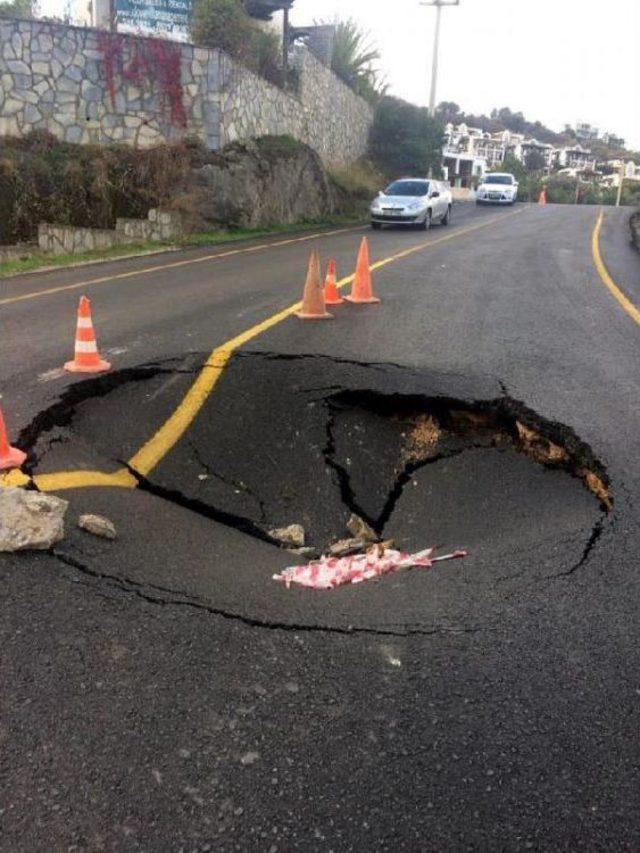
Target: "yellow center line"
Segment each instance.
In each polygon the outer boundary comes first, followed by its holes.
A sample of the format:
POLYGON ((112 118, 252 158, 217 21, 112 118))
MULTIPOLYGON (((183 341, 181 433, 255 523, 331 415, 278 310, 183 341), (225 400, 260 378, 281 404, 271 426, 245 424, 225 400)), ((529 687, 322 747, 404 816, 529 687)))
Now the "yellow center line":
POLYGON ((640 311, 623 292, 615 282, 611 276, 603 260, 600 247, 600 242, 602 227, 604 219, 604 211, 601 211, 592 234, 592 251, 594 263, 602 281, 627 314, 640 326, 640 311))
POLYGON ((95 278, 72 284, 62 285, 43 290, 0 299, 0 306, 31 300, 63 292, 86 288, 96 285, 125 280, 133 277, 145 275, 226 258, 233 256, 247 254, 330 236, 361 230, 361 226, 333 230, 325 232, 319 232, 302 236, 254 246, 238 248, 194 258, 162 264, 158 264, 144 268, 95 278))
MULTIPOLYGON (((234 352, 247 343, 294 314, 302 305, 297 302, 257 324, 214 349, 189 390, 176 409, 154 435, 128 462, 128 467, 146 478, 178 442, 191 425, 212 392, 234 352)), ((42 491, 55 491, 87 487, 105 487, 135 488, 137 481, 130 471, 125 468, 110 474, 91 471, 72 471, 38 475, 33 478, 35 485, 42 491)), ((524 213, 525 207, 517 211, 492 217, 479 223, 455 230, 440 238, 423 242, 372 264, 370 269, 374 271, 415 254, 485 228, 494 223, 524 213)), ((339 280, 337 287, 342 288, 353 282, 355 274, 339 280)), ((0 485, 10 485, 0 475, 0 485)))

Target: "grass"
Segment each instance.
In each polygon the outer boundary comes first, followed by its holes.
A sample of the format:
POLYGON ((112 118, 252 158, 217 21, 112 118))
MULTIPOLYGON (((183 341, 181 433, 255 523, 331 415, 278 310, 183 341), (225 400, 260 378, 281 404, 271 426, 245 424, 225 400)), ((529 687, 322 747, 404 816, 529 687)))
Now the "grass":
POLYGON ((114 260, 125 257, 134 257, 163 251, 241 241, 279 234, 289 234, 302 233, 320 228, 328 228, 334 226, 345 226, 362 224, 362 217, 349 217, 337 216, 316 220, 311 220, 292 225, 277 225, 256 229, 240 229, 229 231, 224 230, 191 234, 174 241, 158 242, 151 241, 120 246, 78 254, 51 255, 43 252, 38 252, 26 258, 0 263, 0 279, 45 269, 75 266, 103 261, 114 260))

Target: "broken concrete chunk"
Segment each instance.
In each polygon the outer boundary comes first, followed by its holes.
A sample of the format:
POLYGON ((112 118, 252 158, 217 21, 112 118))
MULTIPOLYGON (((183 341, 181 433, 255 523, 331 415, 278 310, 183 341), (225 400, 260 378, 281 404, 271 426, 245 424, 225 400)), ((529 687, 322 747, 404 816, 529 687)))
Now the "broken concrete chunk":
POLYGON ((305 546, 305 530, 300 524, 293 524, 287 527, 274 529, 269 532, 269 536, 280 543, 284 548, 301 548, 305 546))
POLYGON ((379 536, 364 520, 354 513, 353 512, 347 523, 347 528, 354 538, 363 540, 366 542, 375 542, 379 540, 379 536))
POLYGON ((117 535, 115 525, 107 518, 99 515, 91 514, 84 514, 79 517, 78 523, 78 527, 98 537, 110 540, 114 540, 117 535))
POLYGON ((332 544, 329 549, 329 556, 341 557, 363 552, 367 546, 367 543, 362 539, 344 539, 332 544))
POLYGON ((47 550, 64 538, 64 517, 69 503, 57 497, 17 488, 0 489, 0 552, 13 552, 25 550, 47 550))

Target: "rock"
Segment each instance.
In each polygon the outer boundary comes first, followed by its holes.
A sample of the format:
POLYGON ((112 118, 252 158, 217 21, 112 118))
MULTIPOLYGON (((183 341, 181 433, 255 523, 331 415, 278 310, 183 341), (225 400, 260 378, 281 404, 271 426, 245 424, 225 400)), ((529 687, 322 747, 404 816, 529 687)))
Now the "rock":
POLYGON ((303 548, 305 545, 305 530, 300 524, 293 524, 287 527, 270 530, 269 535, 274 539, 279 542, 286 548, 303 548))
MULTIPOLYGON (((210 155, 206 164, 192 170, 185 182, 182 193, 172 203, 173 208, 181 211, 186 218, 190 230, 210 230, 216 227, 259 227, 282 223, 296 223, 304 220, 324 218, 338 210, 336 193, 317 153, 304 144, 285 141, 278 137, 266 137, 261 140, 231 143, 216 155, 210 155)), ((204 114, 204 125, 209 128, 218 127, 220 117, 204 114)))
POLYGON ((0 552, 12 552, 24 550, 47 550, 64 538, 64 517, 69 503, 57 497, 16 488, 0 489, 0 552))
POLYGON ((340 557, 347 556, 353 554, 362 552, 367 548, 367 543, 362 539, 345 539, 337 542, 330 546, 329 551, 329 556, 340 557))
POLYGON ((117 535, 115 525, 107 518, 99 515, 91 514, 84 514, 79 517, 78 523, 78 527, 98 537, 110 540, 114 540, 117 535))
POLYGON ((377 542, 380 538, 376 532, 362 519, 357 515, 354 512, 350 517, 347 523, 347 528, 354 538, 363 540, 366 542, 377 542))

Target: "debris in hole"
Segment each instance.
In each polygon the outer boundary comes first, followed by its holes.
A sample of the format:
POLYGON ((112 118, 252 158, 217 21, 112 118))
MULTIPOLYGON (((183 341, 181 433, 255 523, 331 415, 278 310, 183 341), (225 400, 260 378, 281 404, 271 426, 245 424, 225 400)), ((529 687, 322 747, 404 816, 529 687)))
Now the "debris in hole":
POLYGON ((78 527, 97 537, 110 540, 115 540, 117 536, 115 525, 106 517, 94 514, 82 514, 78 520, 78 527))
POLYGON ((569 456, 566 450, 542 436, 534 430, 526 426, 520 422, 516 420, 516 426, 523 450, 529 457, 542 464, 559 464, 569 462, 569 456))
POLYGON ((440 440, 441 434, 441 430, 431 415, 419 415, 408 435, 408 448, 406 454, 406 460, 426 460, 432 456, 440 440))
POLYGON ((317 559, 320 555, 318 549, 311 547, 301 547, 299 548, 292 548, 286 549, 291 553, 309 559, 317 559))
POLYGON ((362 552, 366 547, 365 540, 352 538, 340 540, 332 544, 329 549, 329 556, 341 557, 362 552))
POLYGON ((64 519, 68 506, 68 502, 55 496, 45 495, 35 491, 28 491, 18 488, 0 489, 0 552, 13 552, 25 550, 47 550, 64 538, 64 519))
POLYGON ((375 542, 379 541, 379 536, 361 517, 354 513, 352 513, 347 523, 347 528, 354 538, 366 542, 375 542))
POLYGON ((273 576, 274 581, 284 583, 287 588, 293 585, 325 590, 348 584, 354 584, 373 579, 408 568, 415 567, 431 568, 435 562, 461 558, 467 555, 465 551, 457 551, 439 558, 433 557, 434 549, 430 548, 411 555, 406 553, 387 548, 381 543, 371 548, 367 553, 339 558, 326 556, 305 566, 297 566, 286 569, 281 573, 273 576))
POLYGON ((610 493, 599 476, 586 468, 578 472, 580 476, 584 479, 588 489, 596 496, 608 513, 613 509, 613 504, 610 493))
POLYGON ((269 531, 269 536, 281 544, 285 548, 303 548, 305 545, 305 531, 303 526, 299 524, 293 524, 286 527, 273 529, 269 531))

